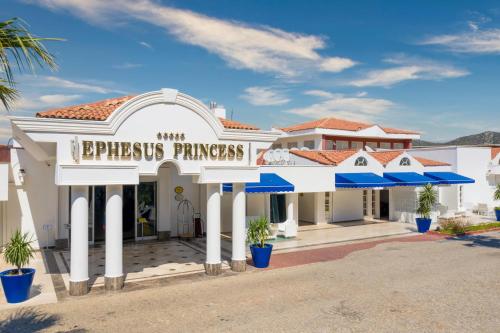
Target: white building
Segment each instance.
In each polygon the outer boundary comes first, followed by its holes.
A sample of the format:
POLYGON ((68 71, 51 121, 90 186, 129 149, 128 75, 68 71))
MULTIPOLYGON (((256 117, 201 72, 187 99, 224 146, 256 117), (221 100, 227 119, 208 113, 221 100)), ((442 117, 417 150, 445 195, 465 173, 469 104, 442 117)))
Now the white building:
POLYGON ((480 213, 492 213, 494 206, 500 206, 500 201, 494 201, 493 196, 497 184, 500 184, 500 147, 478 146, 444 146, 442 147, 429 147, 412 149, 408 151, 411 155, 427 158, 438 159, 449 164, 452 171, 468 177, 474 179, 476 183, 465 186, 463 185, 453 185, 446 187, 441 187, 440 192, 441 204, 445 205, 447 209, 456 211, 465 210, 485 210, 480 213))
POLYGON ((200 219, 206 239, 206 273, 219 274, 221 270, 221 232, 231 233, 232 242, 232 270, 245 271, 245 226, 248 219, 266 215, 288 237, 295 237, 299 223, 332 223, 372 218, 413 222, 418 189, 425 184, 469 183, 474 181, 454 173, 453 163, 422 158, 412 150, 404 151, 398 148, 410 148, 411 140, 420 136, 414 132, 346 121, 324 121, 307 129, 263 131, 252 126, 225 119, 225 110, 216 107, 208 108, 198 100, 172 89, 164 89, 133 97, 129 96, 42 112, 35 117, 11 117, 14 145, 10 150, 8 201, 2 208, 2 242, 17 228, 36 237, 37 247, 71 244, 70 294, 79 295, 88 292, 88 246, 103 241, 106 249, 105 285, 109 290, 123 287, 123 240, 165 239, 199 231, 189 229, 179 211, 179 203, 186 204, 200 219), (314 150, 269 150, 272 145, 276 148, 292 140, 301 141, 295 146, 308 148, 312 139, 314 150), (363 151, 364 146, 375 148, 391 148, 396 150, 383 152, 363 151))

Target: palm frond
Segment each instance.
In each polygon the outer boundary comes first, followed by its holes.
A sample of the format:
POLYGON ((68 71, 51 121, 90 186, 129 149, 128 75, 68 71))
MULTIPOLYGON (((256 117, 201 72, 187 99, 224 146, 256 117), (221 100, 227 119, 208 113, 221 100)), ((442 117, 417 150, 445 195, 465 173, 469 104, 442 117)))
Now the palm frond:
POLYGON ((13 67, 15 66, 20 72, 27 70, 33 73, 36 67, 44 68, 47 67, 52 70, 57 70, 57 66, 54 56, 48 52, 42 42, 47 41, 59 41, 63 39, 55 38, 44 38, 33 36, 26 27, 24 21, 18 18, 13 18, 0 23, 0 71, 6 79, 0 79, 0 83, 8 83, 0 88, 0 100, 8 111, 12 103, 18 96, 17 90, 14 87, 13 67))
POLYGON ((19 96, 19 94, 17 90, 16 89, 3 84, 1 84, 5 82, 5 80, 0 79, 0 97, 0 101, 4 106, 7 110, 9 110, 14 102, 19 96))

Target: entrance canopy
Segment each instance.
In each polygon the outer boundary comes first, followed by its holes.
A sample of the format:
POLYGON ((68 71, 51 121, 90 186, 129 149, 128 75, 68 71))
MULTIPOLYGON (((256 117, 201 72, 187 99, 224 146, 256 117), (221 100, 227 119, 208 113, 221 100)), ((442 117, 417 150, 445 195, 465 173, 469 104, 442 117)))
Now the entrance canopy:
MULTIPOLYGON (((265 193, 288 192, 293 192, 295 188, 293 184, 290 183, 281 177, 274 173, 260 173, 260 182, 251 182, 245 184, 245 192, 250 193, 265 193)), ((232 192, 232 184, 223 184, 223 192, 232 192)))
POLYGON ((440 182, 435 179, 424 176, 414 172, 392 172, 390 173, 383 173, 384 178, 394 182, 399 186, 422 186, 428 184, 434 185, 440 182))
POLYGON ((398 186, 395 182, 379 176, 373 173, 336 173, 335 178, 336 188, 366 188, 383 187, 387 187, 398 186))
POLYGON ((440 184, 460 184, 475 183, 475 180, 461 175, 453 172, 424 172, 424 176, 437 180, 440 184))

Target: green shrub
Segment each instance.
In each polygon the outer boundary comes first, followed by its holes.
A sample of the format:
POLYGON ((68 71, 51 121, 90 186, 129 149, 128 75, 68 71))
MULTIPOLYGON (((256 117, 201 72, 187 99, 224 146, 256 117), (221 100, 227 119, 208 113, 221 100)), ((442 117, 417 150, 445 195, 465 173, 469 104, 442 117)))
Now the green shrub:
MULTIPOLYGON (((497 184, 496 189, 494 193, 494 200, 499 201, 500 201, 500 184, 497 184)), ((500 210, 500 207, 495 207, 495 210, 500 210)))
POLYGON ((249 243, 262 248, 265 246, 265 242, 270 235, 271 231, 270 225, 266 217, 261 217, 250 222, 248 227, 247 234, 247 240, 249 243))
POLYGON ((440 219, 439 221, 439 225, 442 230, 446 233, 459 235, 465 233, 470 225, 470 223, 466 218, 462 218, 458 217, 456 218, 444 219, 440 219))
POLYGON ((418 200, 417 213, 423 218, 429 219, 433 207, 436 203, 437 199, 437 195, 432 185, 427 183, 419 194, 418 200))
POLYGON ((24 266, 29 264, 30 259, 34 257, 33 254, 33 249, 31 245, 33 241, 29 236, 28 233, 22 234, 18 229, 12 236, 9 241, 4 250, 4 258, 7 263, 12 265, 17 268, 11 274, 22 274, 21 269, 24 266))

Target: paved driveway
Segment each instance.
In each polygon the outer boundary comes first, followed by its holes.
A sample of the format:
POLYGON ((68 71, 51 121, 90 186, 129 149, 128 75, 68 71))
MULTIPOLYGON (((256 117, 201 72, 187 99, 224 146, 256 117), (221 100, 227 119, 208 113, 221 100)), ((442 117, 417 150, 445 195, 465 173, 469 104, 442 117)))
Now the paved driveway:
POLYGON ((88 296, 15 312, 0 312, 0 332, 60 331, 85 332, 193 332, 201 331, 216 332, 415 332, 499 332, 500 325, 500 233, 489 233, 458 240, 434 240, 415 242, 385 242, 373 247, 353 252, 338 260, 265 271, 254 271, 239 275, 227 273, 223 278, 198 277, 155 288, 136 290, 114 294, 88 296))

